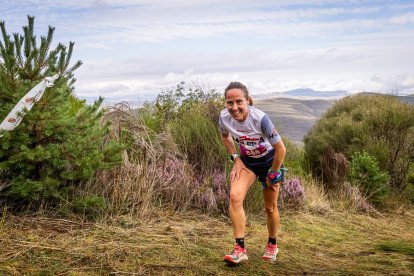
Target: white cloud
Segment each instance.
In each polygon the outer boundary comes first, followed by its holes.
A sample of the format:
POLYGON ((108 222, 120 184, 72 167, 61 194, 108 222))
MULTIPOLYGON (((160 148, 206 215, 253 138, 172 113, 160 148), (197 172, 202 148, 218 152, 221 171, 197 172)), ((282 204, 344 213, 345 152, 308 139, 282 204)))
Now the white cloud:
POLYGON ((407 24, 414 23, 414 13, 407 13, 405 14, 404 14, 396 16, 390 18, 390 23, 395 24, 407 24))
POLYGON ((76 88, 77 94, 85 96, 130 97, 137 95, 154 95, 162 89, 173 87, 181 81, 204 83, 222 89, 232 80, 238 80, 247 84, 257 93, 289 90, 300 87, 309 87, 321 90, 389 90, 397 86, 402 90, 412 89, 414 56, 411 49, 414 44, 414 6, 401 2, 394 2, 390 5, 376 1, 303 0, 281 1, 184 0, 164 1, 101 0, 85 1, 81 0, 67 1, 16 1, 4 0, 0 5, 0 13, 11 31, 21 31, 20 25, 26 24, 26 14, 36 15, 36 30, 44 34, 48 25, 56 26, 55 39, 66 43, 70 40, 76 42, 73 60, 80 59, 85 63, 76 73, 78 81, 76 88))

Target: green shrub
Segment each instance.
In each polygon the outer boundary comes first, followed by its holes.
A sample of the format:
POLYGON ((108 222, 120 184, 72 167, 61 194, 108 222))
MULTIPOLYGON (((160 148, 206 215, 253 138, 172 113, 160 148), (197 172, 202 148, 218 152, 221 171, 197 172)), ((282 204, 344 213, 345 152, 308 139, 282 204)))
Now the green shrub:
POLYGON ((217 123, 212 121, 209 117, 206 117, 205 112, 206 107, 205 104, 197 104, 182 114, 170 124, 170 130, 174 139, 180 150, 187 158, 188 161, 197 169, 201 171, 210 171, 216 169, 224 169, 224 165, 228 157, 225 147, 222 144, 221 137, 217 127, 217 123))
POLYGON ((414 165, 413 163, 410 167, 410 169, 408 174, 406 178, 406 181, 407 185, 404 190, 403 194, 406 199, 408 199, 409 202, 414 203, 414 165))
POLYGON ((171 89, 163 90, 157 97, 154 102, 147 102, 139 111, 139 115, 147 126, 151 129, 157 132, 161 132, 165 130, 171 122, 180 117, 191 114, 193 107, 200 104, 205 104, 204 112, 204 116, 214 122, 217 122, 220 110, 224 107, 222 96, 213 89, 205 89, 197 84, 193 87, 185 88, 185 81, 183 81, 177 85, 175 89, 171 89))
POLYGON ((304 151, 302 146, 297 144, 296 144, 286 137, 282 137, 283 142, 286 148, 286 154, 284 159, 284 163, 285 167, 289 169, 289 175, 303 176, 308 175, 309 171, 307 167, 304 163, 306 161, 304 158, 304 151))
POLYGON ((349 180, 353 185, 358 186, 359 190, 365 194, 369 200, 375 204, 379 204, 383 202, 384 197, 389 190, 388 184, 390 177, 388 173, 380 171, 377 160, 365 152, 357 152, 352 155, 352 159, 350 165, 349 180))
POLYGON ((400 191, 407 185, 404 181, 407 175, 410 165, 414 160, 414 107, 409 104, 400 102, 395 96, 374 94, 359 94, 341 99, 331 108, 325 114, 304 138, 306 157, 313 174, 324 180, 322 162, 327 149, 331 148, 335 154, 342 154, 350 161, 353 152, 364 151, 377 160, 380 169, 388 172, 391 177, 391 186, 400 191))
POLYGON ((206 90, 199 86, 193 87, 186 89, 183 81, 174 88, 161 92, 153 103, 147 103, 138 113, 143 122, 151 129, 158 133, 165 132, 170 132, 180 151, 197 170, 206 172, 218 169, 224 170, 224 164, 227 157, 225 149, 222 144, 217 125, 219 115, 224 106, 222 97, 214 90, 206 90))
POLYGON ((405 198, 406 198, 410 201, 408 202, 414 203, 414 184, 412 183, 408 183, 405 189, 403 195, 404 193, 405 198))
POLYGON ((76 212, 85 216, 90 219, 97 218, 97 216, 101 215, 104 210, 106 210, 107 207, 105 199, 102 197, 93 195, 89 196, 86 195, 81 197, 76 198, 73 200, 74 208, 75 212, 76 212))

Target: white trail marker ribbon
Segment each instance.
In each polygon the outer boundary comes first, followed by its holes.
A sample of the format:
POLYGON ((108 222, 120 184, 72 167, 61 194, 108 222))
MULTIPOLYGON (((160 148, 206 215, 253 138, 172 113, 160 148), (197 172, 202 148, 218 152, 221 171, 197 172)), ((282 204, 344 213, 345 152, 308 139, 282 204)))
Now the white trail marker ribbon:
MULTIPOLYGON (((51 77, 47 77, 31 89, 16 105, 6 117, 0 125, 0 132, 4 131, 10 131, 17 127, 20 123, 24 115, 24 110, 30 111, 33 107, 34 103, 39 101, 43 95, 47 87, 52 87, 55 80, 59 78, 58 74, 51 77)), ((4 136, 0 133, 0 137, 4 136)))

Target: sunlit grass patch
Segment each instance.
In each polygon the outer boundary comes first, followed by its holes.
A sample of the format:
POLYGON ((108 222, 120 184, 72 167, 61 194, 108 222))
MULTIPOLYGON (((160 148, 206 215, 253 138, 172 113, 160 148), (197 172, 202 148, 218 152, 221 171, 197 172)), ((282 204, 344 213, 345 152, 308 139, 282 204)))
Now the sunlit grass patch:
POLYGON ((414 256, 414 244, 403 241, 393 241, 389 242, 384 242, 377 245, 377 249, 387 252, 393 252, 407 255, 414 256))

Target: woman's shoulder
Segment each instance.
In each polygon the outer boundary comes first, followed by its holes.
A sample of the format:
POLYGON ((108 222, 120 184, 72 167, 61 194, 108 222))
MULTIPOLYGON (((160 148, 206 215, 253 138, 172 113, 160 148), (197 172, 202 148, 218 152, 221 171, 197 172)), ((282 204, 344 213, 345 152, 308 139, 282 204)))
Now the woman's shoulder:
POLYGON ((220 113, 220 117, 224 118, 230 116, 230 114, 228 110, 226 109, 228 108, 224 108, 220 113))

